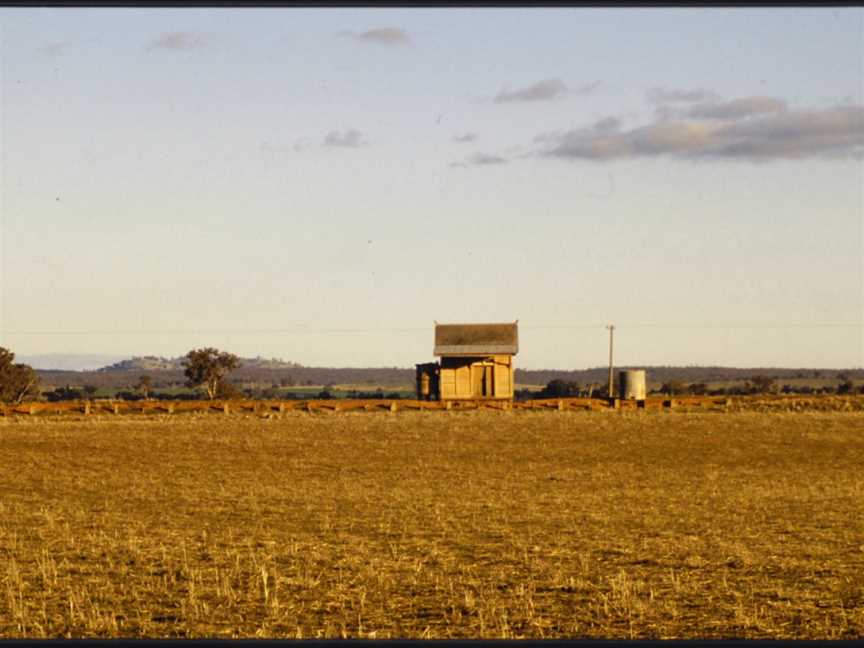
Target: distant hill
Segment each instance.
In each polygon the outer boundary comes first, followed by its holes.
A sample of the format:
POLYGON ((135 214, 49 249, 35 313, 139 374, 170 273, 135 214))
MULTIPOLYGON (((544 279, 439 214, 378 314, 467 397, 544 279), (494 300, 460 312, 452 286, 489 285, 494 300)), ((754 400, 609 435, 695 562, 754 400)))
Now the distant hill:
MULTIPOLYGON (((864 370, 827 368, 820 369, 800 368, 783 368, 763 367, 749 368, 705 366, 615 366, 614 371, 633 369, 646 369, 646 378, 649 383, 660 383, 672 380, 678 380, 686 382, 720 382, 748 380, 757 375, 767 376, 777 380, 814 378, 815 379, 835 379, 841 372, 855 379, 864 378, 864 370)), ((603 384, 608 380, 608 366, 579 370, 515 370, 516 383, 526 384, 543 385, 554 379, 578 382, 584 384, 596 383, 603 384)))
POLYGON ((179 369, 182 368, 180 357, 176 358, 168 358, 153 356, 142 356, 129 358, 100 368, 97 371, 104 372, 135 371, 153 371, 179 369))
MULTIPOLYGON (((410 388, 415 384, 415 369, 393 367, 361 368, 307 367, 279 360, 243 359, 244 365, 229 374, 229 380, 235 384, 296 386, 313 385, 361 385, 365 388, 381 387, 385 389, 410 388)), ((186 382, 178 358, 171 359, 151 357, 130 359, 96 371, 37 370, 44 387, 69 385, 74 386, 93 385, 99 387, 132 388, 143 374, 150 375, 155 388, 181 387, 186 382)), ((864 369, 852 369, 692 367, 657 366, 621 367, 614 370, 633 368, 646 369, 649 387, 671 380, 707 383, 750 380, 753 376, 761 375, 773 378, 779 383, 785 380, 797 380, 836 381, 841 372, 855 380, 864 380, 864 369)), ((577 382, 581 384, 605 384, 608 374, 606 366, 579 370, 545 370, 515 369, 516 384, 542 386, 555 379, 577 382)))
MULTIPOLYGON (((167 358, 156 356, 138 356, 116 362, 110 365, 101 367, 97 371, 104 372, 149 371, 166 371, 183 369, 182 361, 184 357, 167 358)), ((267 359, 260 357, 254 358, 241 358, 241 367, 249 369, 292 369, 301 368, 300 364, 275 358, 267 359)))
MULTIPOLYGON (((276 369, 244 365, 228 374, 231 383, 268 385, 279 384, 294 385, 361 384, 373 388, 379 386, 386 388, 407 387, 413 386, 415 378, 415 369, 385 368, 340 368, 300 367, 276 369)), ((139 369, 133 363, 132 368, 92 371, 36 370, 44 387, 93 385, 99 388, 132 388, 143 374, 150 376, 154 388, 182 387, 186 380, 182 369, 139 369)))
POLYGON ((37 370, 82 371, 89 371, 96 370, 110 363, 116 363, 129 356, 102 354, 72 354, 55 353, 51 354, 21 355, 16 354, 16 361, 30 366, 37 370))

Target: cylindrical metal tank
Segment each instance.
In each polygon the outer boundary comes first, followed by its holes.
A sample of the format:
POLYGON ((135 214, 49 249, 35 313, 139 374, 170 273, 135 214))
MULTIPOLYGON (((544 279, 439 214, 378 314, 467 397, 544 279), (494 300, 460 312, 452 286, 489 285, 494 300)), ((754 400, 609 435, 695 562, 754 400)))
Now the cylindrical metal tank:
POLYGON ((416 369, 416 395, 419 400, 436 400, 440 398, 438 379, 438 363, 426 363, 415 365, 416 369))
POLYGON ((431 380, 428 372, 428 368, 426 364, 416 364, 416 395, 419 400, 428 400, 431 392, 430 385, 431 380))
POLYGON ((646 400, 646 370, 625 370, 619 372, 619 390, 618 397, 625 400, 646 400))

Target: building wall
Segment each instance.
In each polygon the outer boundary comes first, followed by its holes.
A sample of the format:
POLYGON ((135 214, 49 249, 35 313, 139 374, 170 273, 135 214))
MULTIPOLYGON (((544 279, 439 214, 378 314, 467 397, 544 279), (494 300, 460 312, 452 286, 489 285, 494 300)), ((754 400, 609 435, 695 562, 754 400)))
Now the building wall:
POLYGON ((513 367, 512 356, 506 355, 480 357, 442 357, 440 373, 440 399, 472 399, 476 398, 505 399, 513 399, 513 367))
POLYGON ((500 393, 500 397, 513 398, 514 394, 514 376, 513 357, 508 355, 495 356, 495 383, 496 395, 500 393))

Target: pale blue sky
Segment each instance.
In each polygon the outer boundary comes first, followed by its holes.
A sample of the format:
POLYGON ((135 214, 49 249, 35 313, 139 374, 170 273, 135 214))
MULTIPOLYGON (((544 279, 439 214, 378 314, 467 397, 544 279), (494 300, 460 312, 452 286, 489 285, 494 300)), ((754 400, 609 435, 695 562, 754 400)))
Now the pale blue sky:
POLYGON ((176 356, 200 345, 327 366, 408 366, 431 359, 433 322, 520 320, 519 367, 580 368, 606 363, 606 323, 615 322, 617 363, 861 367, 864 353, 864 9, 811 9, 17 9, 0 9, 0 343, 21 355, 62 352, 176 356))

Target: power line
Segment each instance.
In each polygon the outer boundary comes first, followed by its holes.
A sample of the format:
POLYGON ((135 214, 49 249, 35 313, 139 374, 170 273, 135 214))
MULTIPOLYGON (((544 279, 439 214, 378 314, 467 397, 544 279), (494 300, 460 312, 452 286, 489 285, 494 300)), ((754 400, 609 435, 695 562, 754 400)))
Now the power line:
POLYGON ((422 328, 378 328, 356 329, 192 329, 184 330, 156 329, 134 330, 97 330, 53 331, 12 331, 0 332, 0 335, 192 335, 215 334, 292 334, 311 335, 337 333, 402 332, 427 331, 428 327, 422 328))
MULTIPOLYGON (((422 327, 396 327, 312 329, 307 327, 256 329, 155 329, 127 330, 119 329, 51 330, 22 330, 0 331, 0 335, 205 335, 220 334, 243 335, 278 334, 301 335, 317 335, 340 334, 425 332, 429 330, 428 326, 422 327)), ((737 329, 803 329, 826 328, 864 328, 864 322, 824 322, 820 323, 713 323, 709 324, 691 323, 632 323, 616 324, 616 329, 675 329, 698 330, 737 329)), ((520 323, 520 330, 560 330, 587 329, 603 330, 607 325, 599 323, 546 324, 528 325, 520 323)))
MULTIPOLYGON (((615 324, 616 329, 626 328, 630 329, 651 328, 674 329, 711 329, 774 328, 857 328, 864 327, 864 322, 835 322, 831 323, 716 323, 708 324, 690 323, 633 323, 615 324)), ((525 329, 594 329, 609 328, 605 324, 556 324, 551 325, 519 326, 525 329)))

